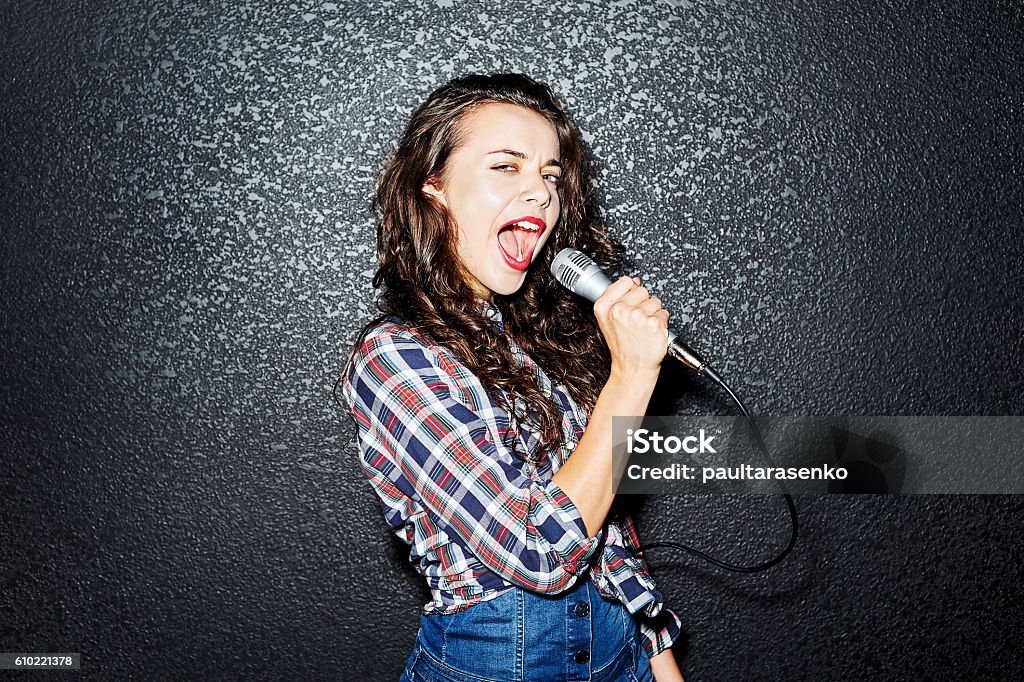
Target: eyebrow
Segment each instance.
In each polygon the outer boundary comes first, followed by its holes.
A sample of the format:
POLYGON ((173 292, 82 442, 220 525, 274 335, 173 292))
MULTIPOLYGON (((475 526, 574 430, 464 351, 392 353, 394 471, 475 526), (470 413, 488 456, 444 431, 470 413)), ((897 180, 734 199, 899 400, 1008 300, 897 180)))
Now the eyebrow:
MULTIPOLYGON (((527 154, 511 149, 500 149, 488 153, 488 155, 495 154, 507 154, 522 159, 527 159, 527 154)), ((543 165, 550 166, 561 168, 561 163, 556 159, 550 159, 543 165)))

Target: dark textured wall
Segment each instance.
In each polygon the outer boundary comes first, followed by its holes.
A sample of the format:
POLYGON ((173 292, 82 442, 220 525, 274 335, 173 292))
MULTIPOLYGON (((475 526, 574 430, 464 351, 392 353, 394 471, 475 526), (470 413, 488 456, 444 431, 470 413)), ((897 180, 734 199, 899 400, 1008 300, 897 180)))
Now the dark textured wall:
MULTIPOLYGON (((707 354, 758 413, 1022 415, 1022 356, 1022 11, 1018 3, 671 0, 666 2, 346 3, 31 3, 7 0, 0 11, 0 256, 0 445, 3 455, 0 569, 0 651, 83 652, 82 679, 396 679, 412 645, 425 590, 386 529, 349 441, 353 432, 329 395, 351 335, 372 309, 373 226, 368 204, 374 176, 413 107, 445 79, 470 71, 520 70, 548 82, 567 100, 601 163, 608 224, 630 247, 632 266, 663 297, 681 335, 707 354)), ((781 567, 760 576, 733 576, 668 552, 650 556, 661 586, 685 622, 687 641, 676 649, 689 680, 1020 679, 1024 604, 1020 579, 1024 503, 1017 497, 802 497, 800 545, 781 567)), ((785 509, 777 497, 637 499, 643 538, 684 540, 735 561, 753 561, 774 554, 787 537, 785 509)), ((655 412, 730 413, 730 404, 703 383, 670 369, 655 412)))

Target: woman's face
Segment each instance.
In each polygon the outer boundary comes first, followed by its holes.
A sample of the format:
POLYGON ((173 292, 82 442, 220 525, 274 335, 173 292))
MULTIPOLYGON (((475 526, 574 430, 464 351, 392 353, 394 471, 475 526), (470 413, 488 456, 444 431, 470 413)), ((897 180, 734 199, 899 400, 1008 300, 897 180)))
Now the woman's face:
POLYGON ((427 181, 422 190, 446 207, 458 228, 458 255, 472 279, 468 283, 478 296, 490 300, 493 293, 507 295, 515 293, 523 283, 527 270, 552 233, 560 213, 558 186, 560 172, 558 139, 554 126, 533 110, 507 103, 489 103, 478 107, 466 115, 461 124, 463 142, 448 159, 444 172, 443 186, 427 181))

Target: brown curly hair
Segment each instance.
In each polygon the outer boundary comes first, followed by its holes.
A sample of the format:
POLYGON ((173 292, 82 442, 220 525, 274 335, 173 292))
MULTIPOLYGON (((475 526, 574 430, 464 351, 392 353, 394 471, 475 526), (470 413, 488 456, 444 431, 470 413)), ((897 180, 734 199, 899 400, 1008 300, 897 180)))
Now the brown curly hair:
POLYGON ((531 370, 516 364, 506 337, 487 320, 468 283, 469 278, 457 254, 458 229, 444 207, 425 196, 421 189, 428 178, 443 178, 447 160, 461 144, 461 122, 472 109, 488 103, 508 103, 532 109, 552 124, 558 136, 562 174, 560 183, 561 213, 557 227, 517 293, 507 296, 493 295, 507 333, 553 380, 564 385, 574 400, 589 413, 610 373, 610 356, 589 303, 564 289, 549 271, 553 256, 566 247, 578 248, 603 266, 619 261, 624 247, 607 233, 594 193, 594 164, 579 131, 549 87, 519 73, 462 76, 439 88, 412 114, 397 147, 380 174, 372 207, 378 216, 376 288, 384 287, 376 305, 383 314, 369 322, 359 333, 345 370, 368 331, 388 317, 395 315, 458 355, 508 414, 514 430, 525 426, 539 436, 541 448, 525 458, 539 463, 560 439, 562 418, 552 399, 544 395, 531 370))

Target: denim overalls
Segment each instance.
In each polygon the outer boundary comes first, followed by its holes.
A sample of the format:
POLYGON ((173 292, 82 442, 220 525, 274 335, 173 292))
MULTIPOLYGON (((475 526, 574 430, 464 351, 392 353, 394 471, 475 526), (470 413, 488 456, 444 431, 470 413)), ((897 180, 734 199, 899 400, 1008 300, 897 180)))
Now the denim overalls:
POLYGON ((648 658, 632 616, 622 604, 608 601, 599 594, 589 575, 585 573, 569 591, 556 595, 543 595, 512 587, 491 600, 478 603, 461 612, 448 615, 421 615, 421 624, 414 648, 400 682, 558 682, 582 681, 605 682, 653 682, 648 658))

